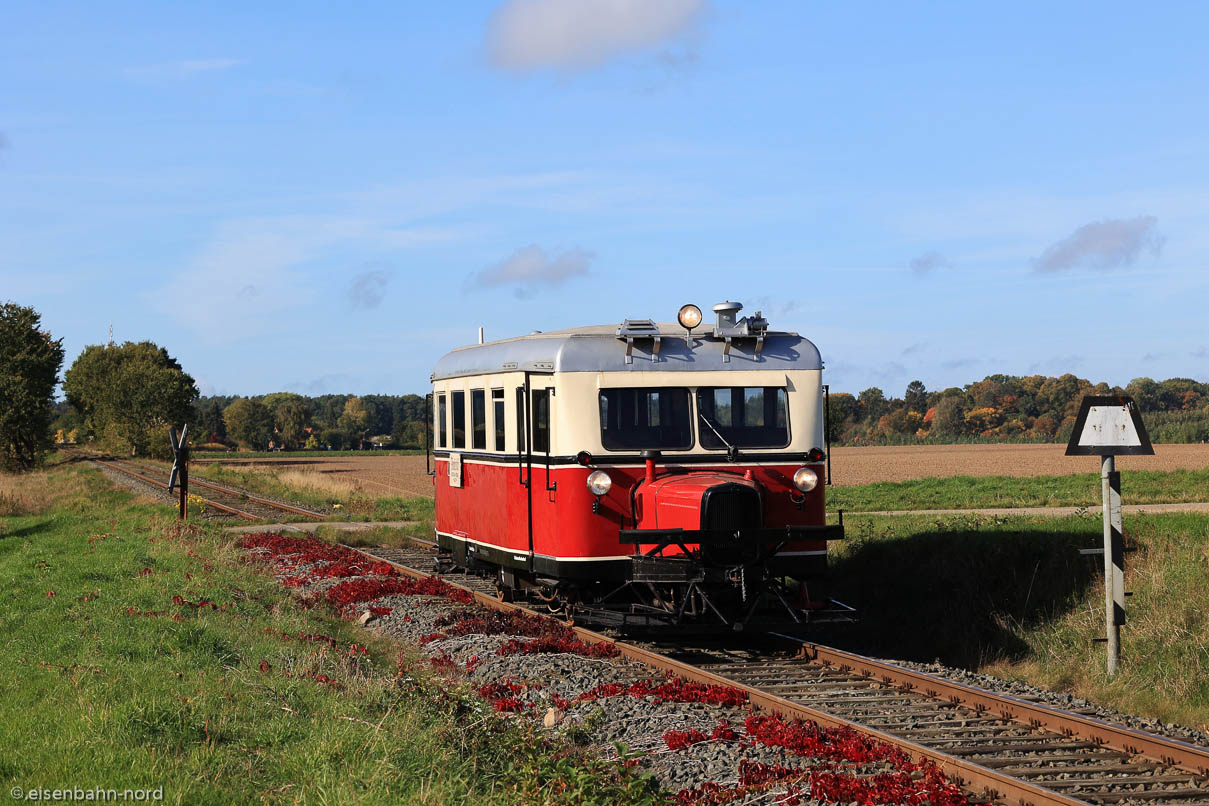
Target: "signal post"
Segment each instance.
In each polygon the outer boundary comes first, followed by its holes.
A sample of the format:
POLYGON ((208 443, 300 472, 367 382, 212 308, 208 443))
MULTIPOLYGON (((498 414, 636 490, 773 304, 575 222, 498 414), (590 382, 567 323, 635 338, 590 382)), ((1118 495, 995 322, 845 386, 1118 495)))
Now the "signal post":
MULTIPOLYGON (((1154 451, 1136 406, 1130 396, 1088 396, 1083 399, 1065 455, 1099 455, 1101 459, 1101 481, 1103 520, 1103 548, 1105 583, 1105 615, 1108 677, 1116 676, 1120 663, 1120 628, 1125 622, 1124 557, 1120 474, 1115 467, 1115 455, 1152 455, 1154 451)), ((1086 553, 1101 553, 1095 549, 1086 553)))

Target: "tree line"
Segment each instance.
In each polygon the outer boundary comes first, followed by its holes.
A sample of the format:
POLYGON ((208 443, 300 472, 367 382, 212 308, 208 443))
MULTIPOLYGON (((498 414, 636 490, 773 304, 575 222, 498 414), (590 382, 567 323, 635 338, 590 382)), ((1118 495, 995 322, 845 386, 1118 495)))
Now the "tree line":
POLYGON ((929 392, 919 379, 908 384, 901 398, 888 398, 879 387, 871 387, 857 394, 831 393, 827 433, 833 444, 846 445, 974 442, 1067 442, 1081 403, 1086 395, 1128 394, 1137 403, 1153 442, 1209 442, 1209 384, 1184 377, 1157 381, 1147 377, 1136 378, 1124 387, 1096 384, 1071 374, 1055 377, 1039 375, 1019 376, 996 374, 964 386, 929 392))
MULTIPOLYGON (((288 392, 246 397, 200 395, 194 380, 164 348, 148 341, 86 346, 61 379, 65 400, 55 403, 54 395, 64 357, 61 339, 52 338, 35 309, 10 302, 0 305, 0 467, 11 471, 33 467, 52 442, 90 442, 114 452, 168 456, 168 427, 189 424, 194 446, 298 449, 388 447, 423 448, 427 405, 422 395, 326 395, 310 397, 288 392)), ((1187 378, 1137 378, 1122 388, 1073 376, 1016 376, 996 374, 963 386, 929 392, 919 379, 908 384, 901 398, 889 397, 877 386, 855 394, 835 392, 828 401, 827 434, 833 445, 1027 441, 1038 442, 1067 441, 1084 395, 1127 394, 1137 402, 1154 442, 1209 442, 1209 384, 1187 378)))
POLYGON ((425 398, 419 395, 364 395, 330 394, 313 397, 287 392, 251 397, 215 396, 200 398, 195 405, 193 421, 199 429, 198 440, 215 446, 296 449, 391 447, 419 449, 424 446, 425 398))

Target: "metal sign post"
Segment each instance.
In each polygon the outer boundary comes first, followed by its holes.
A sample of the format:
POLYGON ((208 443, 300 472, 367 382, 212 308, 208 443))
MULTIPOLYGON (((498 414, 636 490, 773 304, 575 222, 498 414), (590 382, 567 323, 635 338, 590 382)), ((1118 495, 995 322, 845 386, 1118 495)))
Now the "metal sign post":
POLYGON ((1136 406, 1129 396, 1088 396, 1083 399, 1065 455, 1099 455, 1101 459, 1101 481, 1103 516, 1103 544, 1105 587, 1105 615, 1108 677, 1115 677, 1120 665, 1120 627, 1125 623, 1124 554, 1122 522, 1120 473, 1115 469, 1115 455, 1152 455, 1154 451, 1136 406))
POLYGON ((189 450, 186 442, 188 425, 182 427, 179 441, 174 427, 169 429, 169 437, 174 459, 170 474, 168 490, 170 494, 179 481, 179 520, 183 521, 187 519, 188 471, 188 454, 189 450))

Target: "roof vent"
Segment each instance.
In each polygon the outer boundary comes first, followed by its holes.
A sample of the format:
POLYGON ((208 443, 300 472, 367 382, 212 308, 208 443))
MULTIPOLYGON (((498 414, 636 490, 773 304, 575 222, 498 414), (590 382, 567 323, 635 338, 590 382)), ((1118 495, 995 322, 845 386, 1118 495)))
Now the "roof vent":
POLYGON ((617 337, 626 341, 626 350, 625 363, 633 364, 633 349, 636 339, 652 339, 652 360, 658 360, 661 343, 661 336, 658 325, 651 319, 636 320, 624 319, 617 329, 617 337))
POLYGON ((725 339, 726 344, 723 355, 723 362, 729 362, 732 339, 755 338, 755 353, 758 357, 762 350, 764 339, 768 329, 768 321, 762 317, 762 312, 758 311, 752 316, 737 318, 737 314, 744 307, 738 302, 725 301, 712 307, 717 316, 717 321, 713 334, 715 338, 725 339))

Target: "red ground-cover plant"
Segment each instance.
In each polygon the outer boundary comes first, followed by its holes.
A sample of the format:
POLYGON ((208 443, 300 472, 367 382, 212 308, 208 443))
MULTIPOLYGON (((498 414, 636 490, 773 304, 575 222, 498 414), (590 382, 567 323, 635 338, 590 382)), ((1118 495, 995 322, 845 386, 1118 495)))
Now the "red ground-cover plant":
POLYGON ((469 592, 454 587, 439 578, 431 577, 418 580, 404 577, 352 579, 337 584, 327 590, 325 596, 328 602, 338 607, 343 607, 357 603, 371 601, 390 595, 429 595, 440 596, 462 603, 467 603, 473 598, 469 592))
POLYGON ((498 712, 515 712, 532 708, 533 704, 523 700, 518 696, 524 693, 527 688, 541 689, 540 685, 533 685, 527 686, 516 681, 512 678, 505 678, 480 686, 477 690, 478 694, 492 704, 494 710, 498 712))
POLYGON ((969 800, 957 787, 947 781, 937 769, 926 772, 923 778, 914 778, 907 772, 880 773, 866 778, 829 770, 812 770, 810 774, 810 792, 813 799, 840 802, 854 802, 864 804, 907 804, 911 806, 967 806, 969 800))
POLYGON ((527 640, 512 639, 497 649, 497 654, 501 656, 520 654, 565 653, 597 658, 619 657, 620 652, 613 643, 603 642, 588 644, 574 637, 549 637, 527 640))
POLYGON ((653 697, 655 703, 670 702, 690 703, 694 702, 738 707, 747 703, 747 693, 733 687, 698 683, 674 676, 669 673, 664 682, 657 684, 644 680, 626 686, 616 683, 608 683, 597 686, 577 696, 572 702, 582 702, 623 695, 641 698, 653 697))
POLYGON ((691 729, 687 731, 668 731, 664 733, 662 737, 669 750, 674 751, 678 751, 686 748, 692 745, 708 741, 709 737, 701 731, 696 729, 691 729))
POLYGON ((590 645, 578 639, 572 629, 551 619, 533 614, 515 611, 505 613, 493 612, 458 611, 443 617, 435 623, 442 631, 421 639, 422 644, 445 637, 475 634, 524 636, 533 639, 528 641, 513 638, 497 650, 497 655, 530 654, 560 652, 600 658, 615 657, 621 654, 613 644, 604 642, 590 645))
POLYGON ((778 715, 752 715, 745 720, 746 734, 765 746, 781 747, 796 755, 839 761, 860 762, 885 761, 898 770, 913 771, 919 767, 903 751, 859 733, 849 727, 825 728, 816 723, 797 720, 787 722, 778 715))

